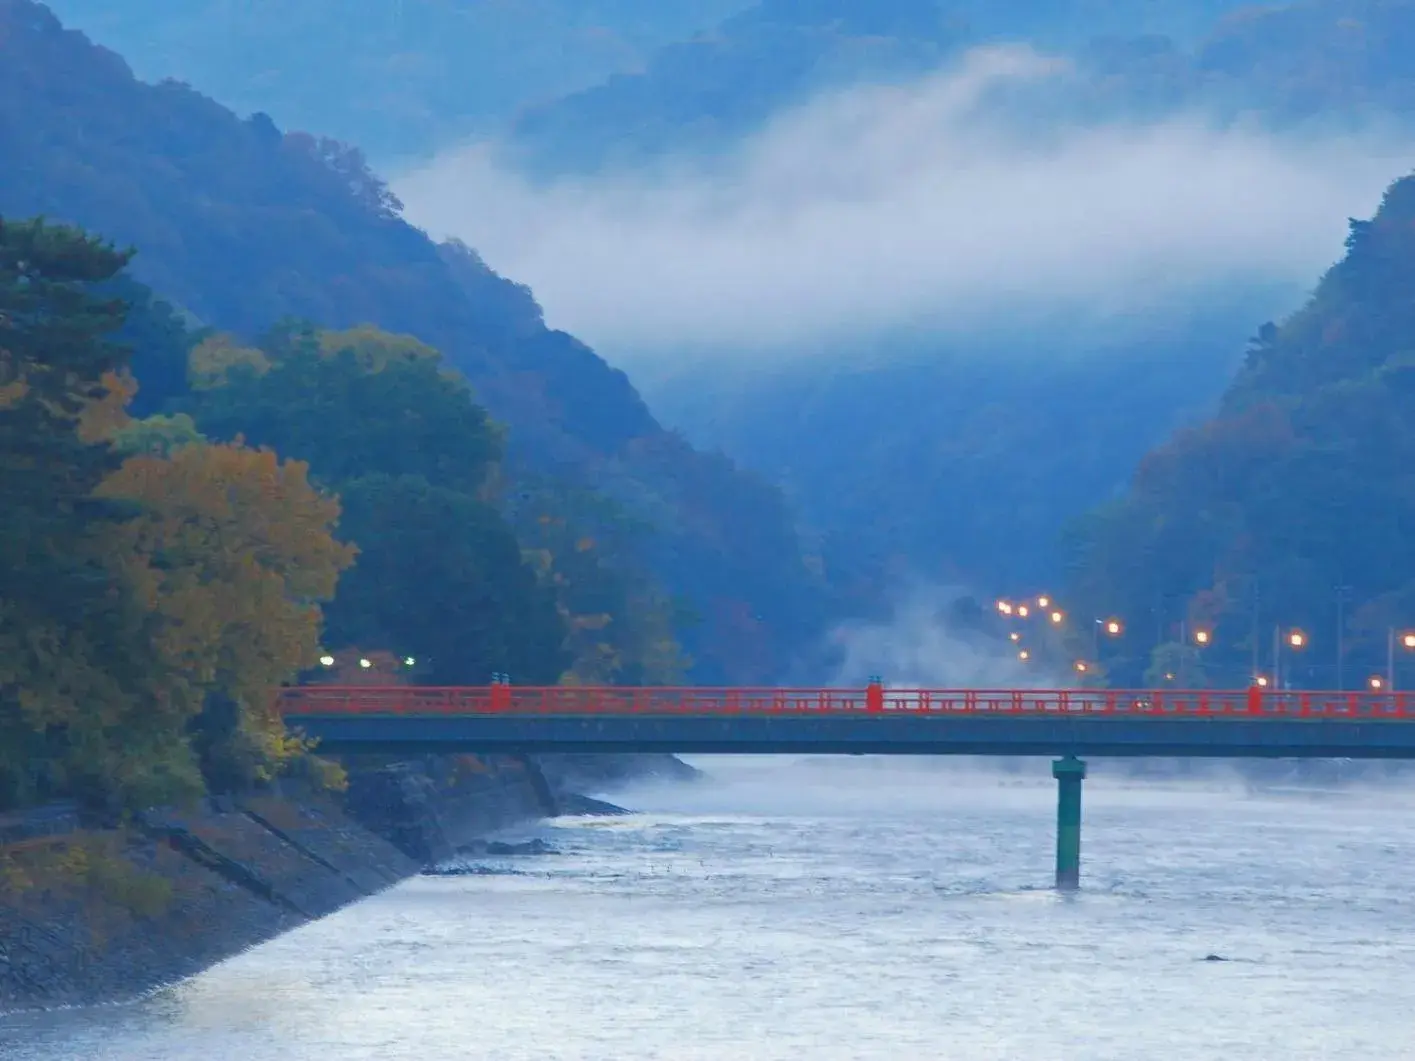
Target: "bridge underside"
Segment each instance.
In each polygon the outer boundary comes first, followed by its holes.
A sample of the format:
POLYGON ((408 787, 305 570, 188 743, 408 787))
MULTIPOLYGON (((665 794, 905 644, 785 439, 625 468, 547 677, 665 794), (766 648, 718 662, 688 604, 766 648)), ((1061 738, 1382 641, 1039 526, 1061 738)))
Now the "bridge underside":
POLYGON ((1369 719, 1181 718, 1027 715, 1015 717, 844 716, 746 716, 733 717, 497 715, 452 716, 364 715, 349 717, 291 715, 286 724, 319 740, 319 750, 331 753, 421 754, 467 752, 665 752, 695 754, 827 754, 1136 757, 1415 759, 1415 725, 1408 721, 1369 719))

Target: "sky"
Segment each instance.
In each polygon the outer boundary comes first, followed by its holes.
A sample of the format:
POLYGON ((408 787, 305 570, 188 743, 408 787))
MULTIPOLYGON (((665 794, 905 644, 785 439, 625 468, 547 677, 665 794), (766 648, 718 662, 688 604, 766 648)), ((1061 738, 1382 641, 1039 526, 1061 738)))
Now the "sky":
POLYGON ((1309 287, 1341 253, 1348 217, 1370 216, 1389 182, 1410 170, 1415 146, 1384 136, 1281 137, 1247 129, 1222 129, 1191 113, 1156 122, 1025 128, 1000 112, 999 89, 1047 93, 1067 77, 1066 63, 1021 47, 977 49, 954 66, 907 85, 835 92, 779 114, 766 127, 711 163, 667 162, 652 169, 532 184, 501 164, 491 144, 451 150, 393 182, 411 220, 439 238, 455 234, 476 248, 492 268, 532 287, 552 326, 569 330, 627 368, 688 351, 749 365, 773 357, 802 357, 854 337, 919 326, 960 334, 988 331, 1028 313, 1079 312, 1102 320, 1175 305, 1199 293, 1255 279, 1309 287))

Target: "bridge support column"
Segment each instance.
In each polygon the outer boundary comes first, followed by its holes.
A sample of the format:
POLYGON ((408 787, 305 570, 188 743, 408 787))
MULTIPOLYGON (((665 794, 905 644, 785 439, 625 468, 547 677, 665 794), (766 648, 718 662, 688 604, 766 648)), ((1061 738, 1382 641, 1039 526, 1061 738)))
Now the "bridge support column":
POLYGON ((1056 889, 1063 891, 1073 891, 1079 888, 1080 865, 1081 817, 1082 782, 1086 775, 1086 764, 1073 755, 1053 761, 1052 772, 1058 784, 1057 834, 1056 839, 1056 889))

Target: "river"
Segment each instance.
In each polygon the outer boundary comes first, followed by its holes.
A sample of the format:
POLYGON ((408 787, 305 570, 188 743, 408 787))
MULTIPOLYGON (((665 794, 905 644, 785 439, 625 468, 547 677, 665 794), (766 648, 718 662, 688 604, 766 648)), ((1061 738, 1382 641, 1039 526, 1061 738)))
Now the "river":
POLYGON ((560 854, 474 859, 470 876, 423 877, 265 945, 139 1004, 0 1018, 0 1056, 7 1061, 524 1061, 758 1061, 876 1059, 971 1061, 1407 1059, 1415 1056, 1415 791, 1395 789, 1253 796, 1234 783, 1138 783, 1100 772, 1086 783, 1083 892, 1071 898, 1051 893, 1054 793, 1044 760, 1010 776, 937 761, 703 759, 715 781, 620 795, 640 812, 622 819, 559 819, 523 831, 551 842, 560 854))

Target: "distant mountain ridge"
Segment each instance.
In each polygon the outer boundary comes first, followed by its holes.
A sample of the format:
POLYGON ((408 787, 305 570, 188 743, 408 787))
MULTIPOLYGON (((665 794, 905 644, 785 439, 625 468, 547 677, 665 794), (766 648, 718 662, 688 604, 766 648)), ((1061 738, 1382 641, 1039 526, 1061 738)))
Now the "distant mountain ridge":
POLYGON ((382 167, 395 159, 418 157, 457 140, 496 129, 528 102, 552 99, 621 71, 637 69, 652 49, 709 27, 748 4, 749 0, 553 0, 301 0, 291 3, 232 3, 219 0, 53 0, 49 5, 64 21, 124 55, 144 80, 181 79, 239 112, 268 111, 282 128, 314 131, 360 144, 382 167))

